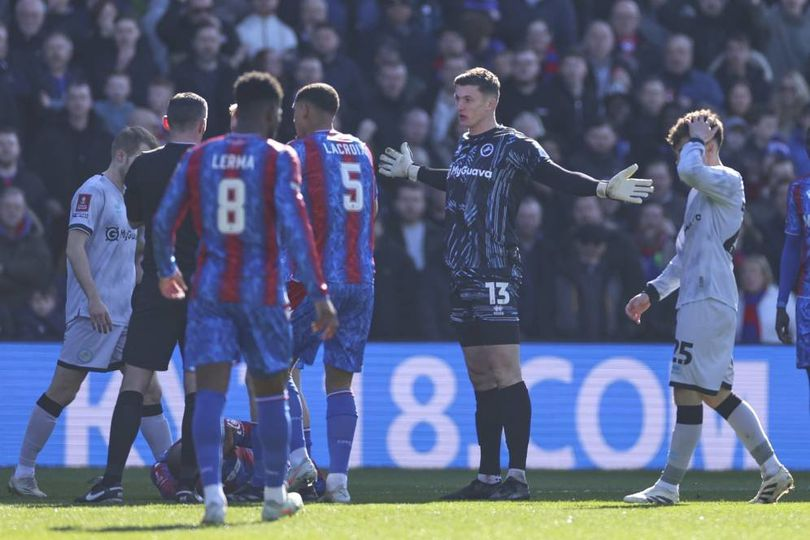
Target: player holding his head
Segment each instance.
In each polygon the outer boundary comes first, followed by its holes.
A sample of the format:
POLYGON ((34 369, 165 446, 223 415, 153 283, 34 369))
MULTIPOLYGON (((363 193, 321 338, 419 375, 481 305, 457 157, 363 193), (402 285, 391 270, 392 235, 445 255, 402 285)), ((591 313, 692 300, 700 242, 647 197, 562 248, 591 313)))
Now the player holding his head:
MULTIPOLYGON (((353 374, 361 371, 364 351, 371 323, 374 295, 373 231, 376 208, 376 183, 372 156, 366 145, 356 137, 335 131, 333 125, 339 106, 339 97, 334 87, 321 83, 305 85, 297 92, 294 102, 294 120, 297 137, 290 145, 298 152, 302 166, 303 192, 324 274, 341 322, 335 338, 325 343, 325 386, 327 397, 327 434, 330 462, 323 501, 349 504, 350 496, 347 486, 348 465, 357 421, 357 411, 351 385, 353 374)), ((289 484, 315 481, 316 470, 307 453, 303 427, 303 416, 295 385, 290 380, 291 408, 296 405, 291 443, 289 484)), ((293 312, 294 357, 311 366, 320 346, 320 338, 310 328, 316 314, 312 300, 307 297, 293 312)))
POLYGON ((745 206, 743 179, 737 171, 722 165, 719 155, 723 139, 723 124, 711 110, 697 110, 682 116, 670 130, 667 139, 678 155, 677 168, 679 176, 690 188, 684 221, 677 238, 675 255, 661 274, 645 286, 644 290, 629 301, 625 311, 630 319, 639 324, 642 314, 653 304, 679 289, 675 337, 676 341, 670 378, 677 414, 666 467, 661 477, 652 487, 625 497, 624 502, 639 504, 673 504, 679 502, 679 488, 700 437, 703 419, 703 402, 713 408, 731 425, 746 448, 761 467, 762 484, 752 503, 773 503, 793 488, 793 480, 787 469, 779 462, 754 410, 732 392, 734 375, 733 354, 737 320, 738 293, 734 277, 732 253, 742 226, 745 206))
MULTIPOLYGON (((133 310, 128 329, 129 338, 124 349, 123 358, 126 368, 112 417, 106 469, 103 478, 76 502, 101 504, 124 498, 121 483, 124 468, 138 430, 138 419, 147 408, 143 406, 145 392, 156 371, 167 371, 175 347, 184 345, 187 303, 169 301, 160 294, 154 253, 151 248, 152 234, 152 220, 172 175, 184 153, 201 140, 207 124, 207 102, 199 95, 189 92, 176 94, 169 102, 163 124, 169 135, 169 142, 163 147, 141 154, 134 162, 127 175, 125 200, 129 222, 134 227, 145 226, 144 243, 149 247, 143 254, 143 278, 133 294, 133 310)), ((191 430, 195 392, 193 371, 184 373, 185 406, 182 424, 182 436, 186 441, 181 454, 182 469, 176 494, 176 501, 184 503, 200 502, 193 486, 196 468, 191 430)), ((176 231, 176 261, 184 275, 193 275, 198 240, 190 221, 188 217, 176 231)))
MULTIPOLYGON (((777 306, 776 331, 780 341, 787 344, 791 343, 790 328, 790 318, 786 309, 791 291, 798 285, 795 313, 796 323, 796 362, 797 368, 806 370, 810 381, 810 275, 809 269, 810 250, 808 245, 810 235, 810 175, 791 182, 788 190, 785 232, 785 240, 781 257, 778 301, 777 306)), ((810 128, 805 135, 806 150, 810 155, 810 128)))
MULTIPOLYGON (((136 278, 136 231, 128 224, 124 200, 124 182, 128 169, 138 155, 157 146, 154 136, 141 127, 129 127, 121 131, 112 142, 110 164, 105 171, 86 180, 74 194, 71 204, 66 254, 69 263, 67 270, 66 328, 63 345, 51 383, 32 411, 24 437, 18 465, 8 485, 12 493, 42 498, 46 496, 38 487, 34 474, 36 458, 48 440, 62 411, 75 397, 89 371, 105 372, 123 367, 122 357, 131 311, 131 300, 136 278)), ((155 379, 144 400, 151 405, 160 404, 160 389, 155 379)), ((171 443, 170 439, 165 447, 152 449, 159 456, 171 443)), ((135 425, 140 424, 142 417, 138 414, 135 425)))
POLYGON ((239 77, 234 86, 236 108, 235 130, 230 134, 207 141, 185 154, 169 186, 154 220, 154 247, 162 294, 168 298, 183 299, 187 288, 182 274, 175 263, 173 230, 180 224, 186 211, 190 211, 201 244, 188 315, 185 356, 195 370, 198 388, 193 423, 193 436, 205 500, 204 524, 223 524, 227 505, 220 474, 222 454, 222 417, 232 364, 243 355, 253 382, 265 478, 263 520, 273 520, 296 513, 303 505, 299 494, 288 493, 284 483, 289 451, 289 411, 285 389, 293 350, 285 280, 290 271, 282 254, 285 250, 295 259, 297 275, 314 301, 317 314, 313 329, 329 339, 336 330, 337 320, 322 273, 300 187, 300 166, 294 149, 267 138, 274 134, 279 122, 282 91, 277 81, 267 73, 249 72, 239 77))
POLYGON ((494 74, 484 68, 473 68, 455 78, 455 99, 460 125, 468 129, 456 150, 450 169, 429 169, 414 164, 407 144, 403 143, 401 152, 388 147, 380 158, 380 174, 421 181, 447 192, 445 260, 452 275, 452 303, 451 320, 457 332, 476 397, 476 427, 481 454, 478 478, 467 486, 448 495, 447 499, 519 500, 530 497, 525 468, 530 435, 531 407, 529 392, 522 378, 519 346, 520 338, 517 294, 523 277, 515 221, 518 205, 533 180, 575 195, 607 197, 638 204, 652 192, 652 181, 630 178, 638 167, 634 165, 617 174, 609 181, 600 181, 582 173, 569 171, 554 163, 536 141, 513 129, 497 123, 495 114, 500 92, 500 82, 494 74), (510 457, 507 479, 501 483, 500 444, 502 431, 505 435, 510 457))

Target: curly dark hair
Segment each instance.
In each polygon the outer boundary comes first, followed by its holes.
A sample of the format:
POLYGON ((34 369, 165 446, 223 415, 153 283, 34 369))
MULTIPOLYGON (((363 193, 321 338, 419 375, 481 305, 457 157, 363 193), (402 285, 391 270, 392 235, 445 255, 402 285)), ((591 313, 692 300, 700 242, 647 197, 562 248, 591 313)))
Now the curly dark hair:
POLYGON ((705 117, 712 129, 719 127, 716 135, 718 146, 721 146, 724 138, 724 127, 720 118, 716 113, 709 109, 700 109, 688 113, 680 117, 670 129, 668 132, 666 140, 675 149, 689 139, 689 123, 696 118, 705 117))

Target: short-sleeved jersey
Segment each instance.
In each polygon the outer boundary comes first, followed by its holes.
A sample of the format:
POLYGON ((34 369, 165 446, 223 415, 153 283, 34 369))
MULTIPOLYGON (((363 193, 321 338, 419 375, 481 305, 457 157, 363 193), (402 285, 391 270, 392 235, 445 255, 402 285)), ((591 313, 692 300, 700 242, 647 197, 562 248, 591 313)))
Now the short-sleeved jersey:
POLYGON ((799 260, 800 264, 799 268, 797 296, 801 298, 810 298, 810 176, 791 182, 788 193, 785 234, 801 237, 802 248, 799 260))
POLYGON ((210 301, 248 305, 283 305, 287 303, 285 282, 290 271, 282 253, 286 247, 296 264, 297 274, 311 295, 325 295, 326 288, 301 191, 300 165, 295 151, 290 147, 255 134, 232 133, 204 142, 185 154, 170 183, 154 219, 153 244, 159 275, 165 277, 174 273, 173 234, 189 210, 200 240, 196 273, 194 278, 193 295, 210 301))
MULTIPOLYGON (((138 233, 129 226, 122 191, 109 179, 102 175, 95 175, 82 184, 73 197, 70 208, 69 229, 83 231, 89 235, 86 245, 86 250, 92 277, 99 295, 109 311, 112 322, 117 325, 127 325, 131 314, 131 298, 135 283, 135 256, 138 233)), ((66 318, 68 322, 78 316, 89 317, 87 298, 73 271, 72 266, 68 263, 67 276, 66 318)))
POLYGON ((447 179, 446 222, 446 245, 445 260, 454 277, 476 279, 497 276, 508 276, 521 271, 515 221, 518 205, 526 191, 529 180, 539 175, 543 167, 549 160, 548 155, 538 143, 514 129, 501 125, 473 137, 465 133, 456 149, 447 179))
POLYGON ((294 140, 290 144, 296 151, 301 161, 302 171, 303 192, 313 229, 317 250, 321 258, 325 278, 329 284, 356 284, 373 282, 374 216, 377 191, 372 157, 367 146, 358 138, 332 130, 316 132, 304 138, 294 140))
MULTIPOLYGON (((171 142, 159 148, 144 152, 135 159, 127 173, 125 199, 128 219, 133 223, 143 223, 145 227, 144 242, 151 247, 152 235, 152 220, 168 184, 183 154, 193 146, 193 144, 171 142)), ((198 241, 189 216, 177 230, 175 252, 177 263, 184 275, 189 276, 193 274, 198 241)), ((145 274, 157 275, 153 249, 145 249, 142 265, 145 274)))

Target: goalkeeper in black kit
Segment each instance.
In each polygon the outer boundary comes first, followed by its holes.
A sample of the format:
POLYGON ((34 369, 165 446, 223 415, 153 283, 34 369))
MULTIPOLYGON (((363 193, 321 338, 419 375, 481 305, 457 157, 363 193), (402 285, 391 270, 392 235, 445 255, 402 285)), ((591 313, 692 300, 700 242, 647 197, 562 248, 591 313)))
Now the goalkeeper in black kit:
POLYGON ((520 367, 518 293, 523 273, 515 228, 517 208, 532 181, 579 196, 595 196, 639 204, 653 192, 652 181, 630 178, 638 167, 634 165, 618 173, 608 181, 601 181, 582 173, 569 171, 554 163, 536 141, 513 129, 497 123, 495 114, 500 92, 499 78, 485 68, 474 68, 455 78, 455 101, 460 124, 468 130, 460 141, 449 169, 431 169, 414 164, 406 142, 399 151, 388 147, 380 158, 379 172, 385 176, 423 182, 446 192, 445 259, 451 273, 451 321, 457 333, 476 398, 476 427, 480 452, 480 464, 477 478, 468 485, 443 497, 448 500, 522 500, 530 497, 525 471, 530 436, 531 408, 529 392, 523 380, 520 367), (509 469, 504 481, 500 475, 500 442, 503 431, 509 452, 509 469))

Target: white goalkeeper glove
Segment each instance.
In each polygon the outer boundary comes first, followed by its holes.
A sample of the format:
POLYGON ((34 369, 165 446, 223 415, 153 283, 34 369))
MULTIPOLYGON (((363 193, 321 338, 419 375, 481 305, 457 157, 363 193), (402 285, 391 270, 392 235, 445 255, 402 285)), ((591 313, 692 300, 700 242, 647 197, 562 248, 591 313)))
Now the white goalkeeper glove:
POLYGON ((395 178, 407 178, 412 181, 416 181, 419 168, 419 166, 414 164, 411 151, 407 142, 403 142, 399 151, 388 146, 383 153, 379 157, 379 161, 378 172, 384 176, 395 178))
POLYGON ((608 198, 624 202, 636 204, 641 204, 654 190, 653 184, 652 180, 632 178, 631 176, 638 170, 638 164, 634 164, 615 175, 608 181, 600 181, 597 187, 596 193, 599 198, 608 198))

